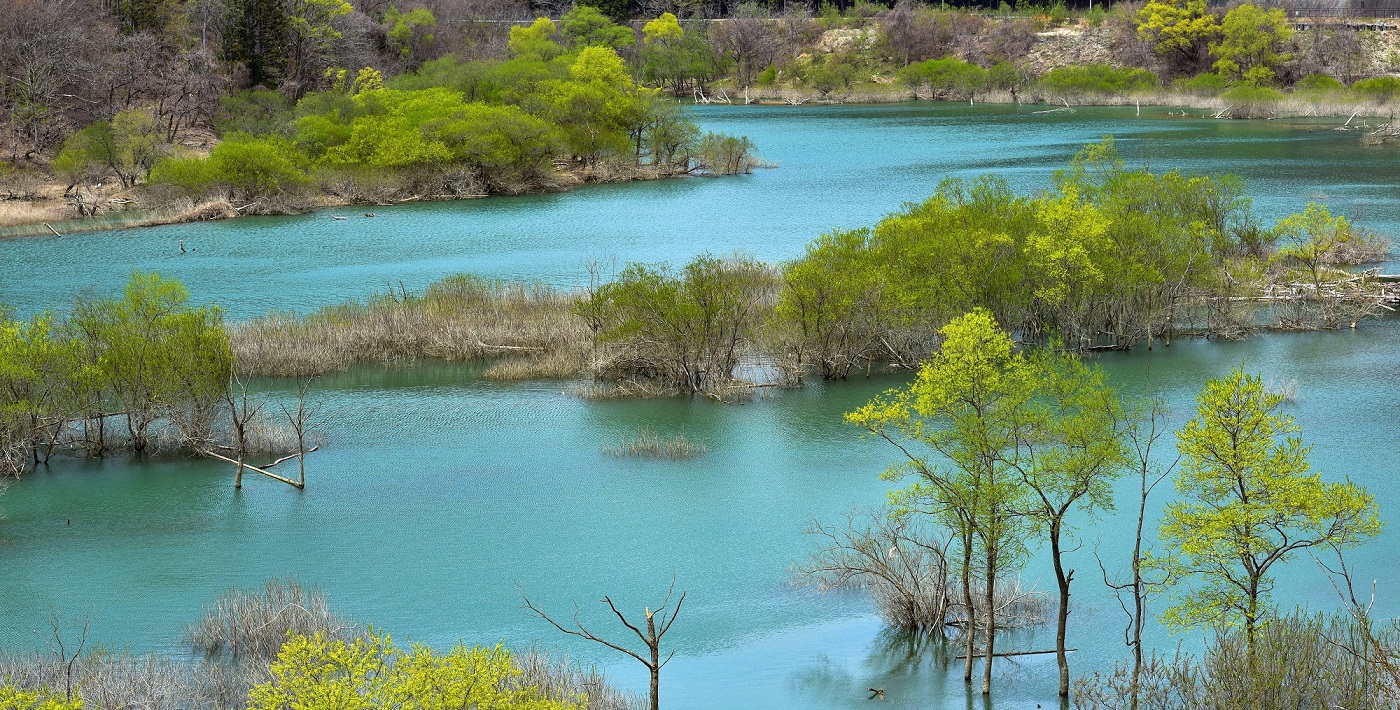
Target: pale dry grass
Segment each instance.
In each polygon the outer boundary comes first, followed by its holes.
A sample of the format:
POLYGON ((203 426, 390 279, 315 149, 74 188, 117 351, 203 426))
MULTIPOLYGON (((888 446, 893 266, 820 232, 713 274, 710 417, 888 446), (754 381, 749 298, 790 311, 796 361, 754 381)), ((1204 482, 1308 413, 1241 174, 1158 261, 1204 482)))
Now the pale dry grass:
POLYGON ((511 359, 487 377, 505 380, 534 376, 565 377, 580 373, 591 336, 582 319, 571 312, 577 297, 542 285, 513 284, 459 274, 430 285, 422 295, 405 292, 375 296, 365 303, 354 302, 323 309, 304 318, 286 314, 273 314, 227 327, 241 374, 252 376, 301 376, 341 370, 356 362, 409 363, 425 358, 461 361, 511 359))
POLYGON ((48 230, 43 227, 41 223, 46 222, 52 223, 64 220, 72 215, 72 209, 61 203, 46 201, 38 202, 19 200, 0 200, 0 230, 9 230, 27 226, 37 227, 40 233, 49 234, 48 230))

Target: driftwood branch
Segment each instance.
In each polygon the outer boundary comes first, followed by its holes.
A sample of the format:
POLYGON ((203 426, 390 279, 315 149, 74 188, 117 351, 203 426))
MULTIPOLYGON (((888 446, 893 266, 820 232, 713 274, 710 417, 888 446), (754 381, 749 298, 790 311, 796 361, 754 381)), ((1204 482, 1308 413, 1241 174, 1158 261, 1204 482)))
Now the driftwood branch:
POLYGON ((217 453, 211 450, 202 450, 201 454, 243 467, 253 471, 293 486, 299 489, 304 489, 304 486, 296 481, 273 473, 266 470, 246 463, 241 463, 235 459, 230 458, 217 453))

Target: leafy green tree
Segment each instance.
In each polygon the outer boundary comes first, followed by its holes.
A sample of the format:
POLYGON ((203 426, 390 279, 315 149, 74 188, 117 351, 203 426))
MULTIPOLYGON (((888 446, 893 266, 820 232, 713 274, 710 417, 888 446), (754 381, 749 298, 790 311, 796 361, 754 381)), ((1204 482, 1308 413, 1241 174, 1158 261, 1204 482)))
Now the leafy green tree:
POLYGON ((201 196, 215 189, 224 190, 244 199, 256 199, 292 193, 310 186, 310 181, 306 175, 309 161, 290 139, 275 136, 261 137, 235 133, 226 136, 211 152, 207 158, 173 158, 160 162, 152 171, 150 181, 153 185, 170 185, 191 196, 201 196))
POLYGON ((622 60, 611 48, 600 46, 584 47, 569 66, 569 79, 544 81, 537 86, 536 102, 541 108, 540 112, 561 128, 575 155, 590 164, 607 154, 626 154, 632 144, 630 128, 638 99, 636 88, 622 60))
POLYGON ((1198 68, 1209 45, 1219 34, 1220 30, 1217 16, 1207 10, 1205 0, 1154 0, 1145 5, 1138 13, 1135 19, 1138 37, 1153 43, 1155 52, 1160 56, 1172 56, 1192 74, 1198 68))
POLYGON ((355 10, 346 0, 290 0, 290 12, 287 19, 290 34, 288 68, 288 78, 292 83, 292 96, 299 98, 312 88, 315 81, 329 64, 337 41, 344 35, 332 24, 338 18, 351 14, 355 10))
POLYGON ((402 58, 422 59, 434 41, 437 20, 430 10, 423 8, 415 8, 407 12, 401 12, 392 3, 385 12, 384 23, 389 27, 386 35, 390 48, 402 58))
POLYGON ((774 275, 765 265, 746 257, 721 258, 705 255, 692 260, 678 275, 665 265, 629 264, 613 281, 602 285, 580 308, 580 314, 599 325, 599 339, 614 346, 613 359, 622 375, 655 380, 688 394, 713 391, 731 382, 740 357, 742 345, 752 337, 763 311, 761 305, 772 284, 774 275))
POLYGON ((37 464, 48 460, 66 423, 81 407, 82 392, 90 375, 83 366, 81 344, 57 331, 58 325, 50 314, 39 314, 27 322, 12 321, 0 308, 0 477, 17 476, 27 468, 30 460, 37 464))
POLYGON ((1351 482, 1325 483, 1318 474, 1310 472, 1309 449, 1294 418, 1279 411, 1284 397, 1269 392, 1258 377, 1237 369, 1222 378, 1208 380, 1198 399, 1197 415, 1177 433, 1182 459, 1174 480, 1182 500, 1169 505, 1160 532, 1163 541, 1182 552, 1175 564, 1201 581, 1165 612, 1166 623, 1178 627, 1207 625, 1244 628, 1248 646, 1252 649, 1257 629, 1270 614, 1269 595, 1274 586, 1273 565, 1286 561, 1296 552, 1316 547, 1347 548, 1377 535, 1382 527, 1373 496, 1351 482))
POLYGON ((108 122, 97 122, 69 137, 53 164, 54 170, 73 183, 88 181, 108 170, 117 176, 123 187, 130 187, 148 175, 153 166, 168 153, 169 148, 160 125, 150 113, 138 109, 119 112, 108 122))
POLYGON ((822 379, 845 379, 853 368, 875 360, 880 339, 880 297, 883 281, 881 270, 874 264, 869 249, 870 229, 829 232, 808 245, 803 258, 787 264, 783 269, 783 289, 775 309, 777 317, 796 328, 796 338, 792 346, 799 367, 814 362, 822 379))
POLYGON ((573 8, 562 16, 559 31, 560 35, 567 40, 571 47, 604 46, 619 52, 634 47, 637 39, 631 28, 618 25, 594 6, 583 4, 575 4, 573 8))
POLYGON ((1284 44, 1293 34, 1282 8, 1263 9, 1252 3, 1244 3, 1233 8, 1223 17, 1219 41, 1210 47, 1210 53, 1218 59, 1213 66, 1217 73, 1231 80, 1241 81, 1251 86, 1267 86, 1275 83, 1277 68, 1293 57, 1283 51, 1284 44))
POLYGON ((674 15, 668 12, 645 24, 643 28, 643 45, 638 57, 642 70, 642 75, 648 80, 666 86, 674 95, 679 95, 693 84, 703 85, 717 73, 719 58, 702 31, 686 32, 674 15))
MULTIPOLYGON (((885 471, 887 481, 915 476, 915 483, 890 494, 896 509, 931 514, 954 533, 962 561, 959 567, 964 604, 972 618, 974 573, 982 582, 983 694, 990 693, 996 629, 995 589, 1000 576, 1023 560, 1032 522, 1023 515, 1030 494, 1016 465, 1023 465, 1019 426, 1033 401, 1037 374, 1023 354, 1013 352, 1011 340, 987 310, 976 309, 949 322, 941 331, 944 339, 941 349, 920 368, 916 381, 906 388, 887 392, 846 416, 847 420, 894 444, 905 458, 885 471)), ((975 618, 966 619, 964 680, 971 683, 975 618)))
POLYGON ((1070 589, 1075 570, 1065 568, 1065 545, 1072 540, 1071 513, 1092 515, 1113 508, 1113 481, 1124 471, 1130 459, 1124 442, 1126 415, 1103 370, 1057 348, 1044 348, 1028 358, 1036 383, 1036 395, 1016 428, 1024 455, 1015 459, 1013 464, 1030 493, 1025 513, 1047 535, 1059 596, 1057 609, 1056 654, 1059 671, 1059 693, 1063 698, 1069 695, 1070 678, 1066 644, 1067 621, 1070 610, 1070 589))
POLYGON ((90 355, 101 386, 98 391, 111 402, 111 408, 102 410, 119 412, 126 421, 132 448, 139 453, 149 448, 151 426, 162 418, 186 423, 182 433, 191 439, 207 436, 213 413, 227 388, 233 367, 233 356, 218 307, 189 308, 187 289, 177 281, 167 280, 158 275, 134 272, 122 299, 85 299, 78 303, 70 322, 90 355))
POLYGON ((912 90, 916 92, 926 88, 934 99, 961 100, 971 98, 988 86, 988 71, 974 64, 950 57, 942 59, 934 59, 908 65, 898 72, 899 78, 912 90))
POLYGON ((1076 336, 1094 331, 1094 326, 1087 323, 1090 303, 1107 276, 1100 259, 1107 246, 1108 221, 1096 207, 1081 200, 1077 191, 1070 185, 1059 198, 1047 197, 1036 200, 1036 227, 1025 239, 1024 248, 1028 284, 1033 298, 1030 317, 1023 322, 1023 332, 1030 338, 1044 337, 1048 333, 1076 336))
POLYGON ((418 710, 448 710, 458 708, 491 708, 501 710, 580 710, 585 706, 586 698, 553 699, 536 686, 522 686, 518 680, 522 672, 506 649, 499 646, 493 648, 456 646, 442 655, 425 646, 413 645, 407 650, 398 648, 387 635, 345 640, 329 640, 320 632, 313 636, 290 636, 270 669, 272 680, 253 687, 249 694, 248 705, 251 710, 291 710, 295 708, 335 708, 339 710, 370 710, 382 708, 414 708, 418 710))

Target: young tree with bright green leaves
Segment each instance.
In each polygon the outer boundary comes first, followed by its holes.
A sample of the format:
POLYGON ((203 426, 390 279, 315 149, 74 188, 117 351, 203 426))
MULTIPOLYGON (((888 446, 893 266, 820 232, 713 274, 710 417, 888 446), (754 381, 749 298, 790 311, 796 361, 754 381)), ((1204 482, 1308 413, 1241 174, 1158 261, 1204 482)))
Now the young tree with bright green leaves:
POLYGON ((39 314, 27 322, 13 321, 0 309, 0 478, 20 475, 29 465, 47 462, 67 421, 81 411, 84 393, 91 385, 92 374, 83 362, 81 344, 55 330, 61 327, 50 314, 39 314))
MULTIPOLYGON (((1083 338, 1097 330, 1090 311, 1096 292, 1106 279, 1103 258, 1109 244, 1107 236, 1108 220, 1094 205, 1084 202, 1074 187, 1066 186, 1059 197, 1043 196, 1035 201, 1036 224, 1024 241, 1025 267, 1033 300, 1027 317, 1022 324, 1023 336, 1036 341, 1056 332, 1067 337, 1083 338)), ((1079 348, 1083 343, 1071 342, 1070 347, 1079 348)))
POLYGON ((380 708, 414 708, 418 710, 450 710, 460 708, 492 708, 496 710, 583 710, 587 698, 554 699, 538 687, 521 685, 517 680, 523 672, 505 648, 468 647, 459 644, 441 655, 428 647, 415 644, 405 651, 393 643, 389 636, 373 635, 348 641, 328 639, 320 632, 313 636, 295 635, 288 639, 270 668, 271 680, 251 688, 248 699, 249 710, 290 710, 294 708, 334 708, 338 710, 372 710, 380 708))
POLYGON ((638 57, 645 79, 667 86, 673 95, 679 95, 694 83, 702 84, 715 76, 719 65, 719 57, 702 31, 686 31, 680 24, 676 16, 668 12, 645 24, 643 28, 643 44, 638 57))
POLYGON ((845 417, 849 421, 894 444, 904 457, 882 475, 889 481, 914 476, 916 482, 889 495, 895 508, 910 513, 928 513, 954 532, 960 555, 960 583, 966 610, 964 681, 971 683, 975 630, 973 590, 975 575, 982 585, 983 694, 990 693, 996 629, 995 591, 999 577, 1023 561, 1033 522, 1024 516, 1030 496, 1017 466, 1024 466, 1020 426, 1033 404, 1038 375, 1025 356, 1013 350, 1011 340, 988 311, 979 308, 951 321, 941 330, 944 340, 941 349, 921 367, 916 380, 908 388, 888 391, 845 417))
POLYGON ((1276 72, 1280 65, 1292 59, 1291 55, 1283 52, 1284 43, 1294 34, 1282 8, 1264 10, 1251 2, 1236 6, 1226 13, 1220 26, 1220 40, 1210 46, 1210 53, 1217 58, 1214 68, 1222 77, 1254 86, 1269 86, 1276 82, 1276 72))
POLYGON ((717 258, 708 254, 695 258, 677 273, 667 265, 629 264, 614 281, 601 285, 591 297, 577 306, 577 313, 598 326, 599 339, 614 346, 612 367, 625 374, 654 380, 687 394, 712 392, 731 382, 741 354, 741 346, 751 338, 763 313, 762 305, 775 277, 769 267, 748 257, 717 258))
POLYGON ((871 260, 869 250, 870 229, 828 232, 809 245, 803 258, 786 264, 783 269, 783 288, 774 312, 781 321, 792 325, 796 333, 791 347, 799 368, 812 361, 823 379, 845 379, 854 367, 874 361, 880 341, 880 301, 884 274, 871 260))
POLYGON ((149 112, 138 110, 128 110, 116 114, 110 122, 102 121, 92 124, 69 138, 53 162, 53 169, 74 184, 93 181, 109 170, 119 179, 123 187, 130 187, 149 174, 154 165, 169 152, 169 147, 161 126, 149 112))
POLYGON ((1070 684, 1069 665, 1066 650, 1067 619, 1070 612, 1070 590, 1075 570, 1065 568, 1065 545, 1072 540, 1073 531, 1069 518, 1072 513, 1091 515, 1113 509, 1113 481, 1124 472, 1130 461, 1125 439, 1129 418, 1103 370, 1057 348, 1051 347, 1036 351, 1027 360, 1034 377, 1036 392, 1015 428, 1022 452, 1010 462, 1030 492, 1024 514, 1036 523, 1048 540, 1058 591, 1056 646, 1060 697, 1068 697, 1070 684))
POLYGON ((400 12, 392 3, 385 12, 384 23, 388 28, 386 35, 390 47, 403 59, 420 58, 424 56, 435 39, 437 20, 430 10, 423 8, 414 8, 407 12, 400 12))
POLYGON ((1274 585, 1273 568, 1299 551, 1317 547, 1340 549, 1355 546, 1379 534, 1382 525, 1373 496, 1351 482, 1327 483, 1311 471, 1307 458, 1311 447, 1304 444, 1296 420, 1280 411, 1283 397, 1269 392, 1259 378, 1238 368, 1224 377, 1208 380, 1198 399, 1197 415, 1177 433, 1182 459, 1174 479, 1181 500, 1169 505, 1159 532, 1163 541, 1180 552, 1179 557, 1156 564, 1169 566, 1200 581, 1164 613, 1169 626, 1243 627, 1251 653, 1257 628, 1271 615, 1269 597, 1274 585))
POLYGON ((336 19, 350 14, 355 10, 346 0, 290 0, 287 16, 290 42, 289 48, 288 77, 294 98, 299 98, 309 91, 327 67, 337 42, 344 35, 332 24, 336 19))
POLYGON ((569 67, 569 78, 545 81, 537 85, 535 103, 540 107, 538 113, 544 115, 561 128, 574 154, 589 165, 606 155, 626 154, 633 145, 631 128, 638 122, 639 91, 633 82, 622 59, 610 47, 590 46, 581 50, 569 67))

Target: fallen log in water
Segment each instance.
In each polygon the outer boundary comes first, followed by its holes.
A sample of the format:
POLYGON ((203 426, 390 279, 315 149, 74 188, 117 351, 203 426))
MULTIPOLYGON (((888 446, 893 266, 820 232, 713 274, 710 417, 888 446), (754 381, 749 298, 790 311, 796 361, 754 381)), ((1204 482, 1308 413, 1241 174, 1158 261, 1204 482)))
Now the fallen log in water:
MULTIPOLYGON (((993 657, 1006 657, 1030 655, 1040 655, 1053 654, 1058 651, 1052 649, 1050 650, 1020 651, 1002 652, 992 653, 993 657)), ((973 653, 973 659, 985 658, 985 653, 973 653)), ((961 661, 967 658, 966 654, 953 657, 961 661)), ((1077 648, 1066 648, 1065 652, 1072 652, 1077 651, 1077 648)))

